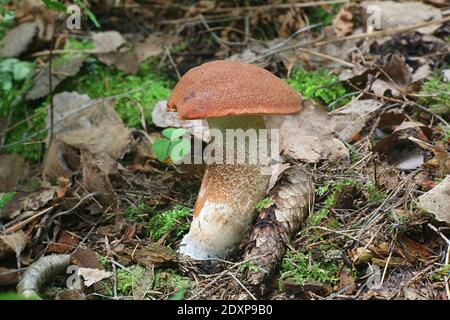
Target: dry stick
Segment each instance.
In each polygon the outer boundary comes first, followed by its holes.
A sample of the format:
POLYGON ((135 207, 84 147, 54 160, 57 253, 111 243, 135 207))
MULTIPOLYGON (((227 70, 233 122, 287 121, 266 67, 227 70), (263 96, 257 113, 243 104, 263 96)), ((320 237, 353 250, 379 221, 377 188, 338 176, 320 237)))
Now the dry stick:
POLYGON ((25 220, 17 224, 5 229, 5 234, 7 234, 16 231, 25 225, 37 218, 41 216, 55 208, 56 208, 56 206, 52 206, 41 211, 25 220))
POLYGON ((54 103, 53 98, 54 94, 53 90, 52 71, 53 49, 56 37, 56 28, 53 34, 52 39, 50 45, 49 66, 49 87, 50 109, 50 132, 49 144, 50 146, 53 141, 54 131, 54 103))

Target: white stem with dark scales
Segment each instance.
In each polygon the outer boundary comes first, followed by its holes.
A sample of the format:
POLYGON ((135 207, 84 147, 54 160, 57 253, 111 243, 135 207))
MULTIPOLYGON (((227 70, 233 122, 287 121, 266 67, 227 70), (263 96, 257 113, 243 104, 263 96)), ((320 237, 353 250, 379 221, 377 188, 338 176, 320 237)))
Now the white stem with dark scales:
POLYGON ((223 147, 224 163, 208 165, 194 209, 194 216, 189 233, 183 239, 179 251, 198 260, 203 260, 211 258, 224 258, 237 247, 251 227, 256 214, 255 206, 266 194, 270 178, 268 171, 270 144, 269 135, 260 135, 260 129, 266 129, 265 122, 263 116, 241 116, 237 117, 217 118, 207 119, 213 137, 215 129, 223 138, 223 147), (249 143, 252 139, 248 137, 244 139, 237 139, 233 136, 227 134, 240 132, 236 129, 241 129, 250 135, 256 132, 258 148, 253 144, 249 143), (267 143, 266 157, 257 157, 257 163, 249 162, 251 153, 255 152, 263 143, 267 143), (234 164, 226 164, 226 144, 234 141, 234 164), (245 153, 245 163, 236 163, 236 159, 245 153))

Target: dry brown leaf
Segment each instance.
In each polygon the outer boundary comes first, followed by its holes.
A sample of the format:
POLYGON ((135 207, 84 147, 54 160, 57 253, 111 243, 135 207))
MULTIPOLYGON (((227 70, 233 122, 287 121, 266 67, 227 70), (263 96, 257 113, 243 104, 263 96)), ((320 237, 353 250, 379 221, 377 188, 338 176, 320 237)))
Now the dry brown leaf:
POLYGON ((393 133, 378 141, 372 148, 373 151, 385 155, 389 164, 403 170, 412 170, 421 166, 424 162, 424 155, 421 149, 414 143, 410 141, 411 137, 427 141, 431 138, 432 132, 430 128, 421 123, 415 122, 405 121, 400 124, 391 126, 394 128, 393 133))
POLYGON ((336 123, 335 131, 338 132, 340 138, 348 142, 356 141, 359 133, 364 127, 366 122, 371 118, 372 114, 378 110, 383 105, 380 101, 373 99, 367 99, 365 100, 357 100, 352 102, 344 108, 341 108, 331 112, 336 123))
POLYGON ((80 238, 79 238, 72 234, 67 232, 68 231, 62 230, 64 231, 61 231, 57 238, 56 243, 51 243, 48 248, 48 251, 51 253, 61 254, 73 250, 80 241, 80 238))
POLYGON ((350 34, 353 30, 353 16, 352 12, 344 8, 342 8, 333 19, 333 26, 336 33, 339 37, 341 37, 350 34))
POLYGON ((153 33, 145 39, 145 41, 136 45, 134 51, 136 55, 138 62, 141 63, 149 58, 159 55, 164 52, 164 47, 170 48, 172 46, 177 43, 181 39, 177 36, 174 36, 161 33, 153 33))
POLYGON ((19 256, 25 247, 27 243, 28 239, 27 235, 21 230, 19 231, 11 234, 0 236, 0 240, 1 240, 9 246, 15 252, 17 256, 19 256))
MULTIPOLYGON (((380 29, 385 29, 412 25, 433 20, 441 19, 442 15, 441 11, 433 6, 427 5, 419 1, 398 2, 390 1, 366 1, 361 3, 363 23, 366 26, 368 21, 376 19, 375 15, 379 14, 380 29)), ((417 29, 419 32, 429 34, 433 33, 436 29, 440 28, 438 24, 417 29)))
POLYGON ((281 149, 287 154, 295 159, 310 162, 315 162, 323 159, 327 159, 331 161, 349 161, 349 154, 345 145, 333 136, 336 124, 334 118, 328 114, 324 107, 317 105, 305 103, 302 109, 299 113, 291 115, 271 116, 265 116, 266 124, 269 129, 280 129, 280 139, 281 149))
POLYGON ((432 151, 435 155, 436 163, 435 175, 438 177, 443 177, 450 173, 450 154, 444 149, 438 146, 434 146, 426 142, 413 137, 409 137, 409 139, 421 147, 428 150, 432 151))
MULTIPOLYGON (((86 56, 77 54, 69 57, 62 57, 54 58, 52 66, 52 82, 53 90, 65 79, 72 76, 76 75, 81 68, 82 64, 86 60, 86 56)), ((32 86, 26 95, 26 100, 33 100, 41 98, 49 94, 50 93, 49 74, 49 69, 47 66, 40 69, 34 77, 32 86)))
POLYGON ((89 100, 87 96, 64 92, 55 96, 55 112, 60 118, 58 130, 53 142, 49 147, 45 156, 43 173, 45 177, 55 180, 62 176, 69 179, 77 170, 81 170, 82 179, 81 183, 88 192, 100 192, 99 200, 107 204, 112 202, 114 193, 110 179, 117 174, 117 162, 130 148, 130 131, 123 123, 115 111, 112 102, 97 102, 89 100), (76 106, 77 95, 80 102, 76 106))
POLYGON ((168 247, 154 243, 149 245, 139 246, 132 250, 128 250, 124 251, 131 257, 134 262, 138 263, 141 267, 156 266, 165 265, 174 263, 176 259, 176 255, 174 251, 168 247))
POLYGON ((25 161, 22 157, 16 154, 0 154, 0 192, 9 192, 15 189, 20 180, 27 176, 28 166, 25 161))
POLYGON ((79 268, 78 271, 78 275, 82 276, 84 279, 84 283, 86 287, 88 287, 102 280, 110 277, 111 273, 104 270, 95 269, 89 268, 79 268))
POLYGON ((173 127, 177 128, 181 127, 187 129, 193 136, 206 142, 210 140, 208 125, 207 121, 205 119, 189 120, 179 120, 178 113, 174 112, 167 112, 167 101, 164 100, 157 103, 154 107, 152 114, 152 121, 154 125, 164 128, 169 127, 173 127))
POLYGON ((139 62, 137 57, 135 53, 126 49, 122 51, 98 54, 98 60, 105 64, 109 66, 113 66, 119 70, 129 74, 136 74, 139 69, 139 62))
POLYGON ((37 24, 34 22, 26 22, 28 23, 23 23, 16 27, 8 31, 2 40, 2 46, 0 46, 0 58, 17 57, 24 53, 31 43, 37 31, 37 24))
POLYGON ((427 211, 435 215, 436 219, 443 222, 450 224, 450 176, 447 176, 444 180, 431 190, 425 194, 419 197, 418 206, 419 208, 427 211))
POLYGON ((115 51, 120 47, 126 43, 125 39, 119 32, 115 31, 106 31, 105 32, 101 32, 95 33, 92 37, 92 39, 94 46, 93 52, 97 53, 107 53, 115 51))

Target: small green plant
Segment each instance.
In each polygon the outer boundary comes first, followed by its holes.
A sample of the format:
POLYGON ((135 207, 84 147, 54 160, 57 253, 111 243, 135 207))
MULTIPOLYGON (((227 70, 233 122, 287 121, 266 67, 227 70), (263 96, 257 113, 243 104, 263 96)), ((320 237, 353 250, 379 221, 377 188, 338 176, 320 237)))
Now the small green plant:
POLYGON ((308 8, 305 8, 305 11, 308 17, 310 25, 311 24, 322 23, 322 26, 327 26, 332 24, 334 18, 338 12, 341 5, 337 4, 333 4, 330 6, 326 6, 329 8, 325 9, 325 8, 320 6, 316 6, 308 8))
POLYGON ((156 156, 159 161, 163 162, 169 159, 176 163, 180 161, 190 152, 191 148, 191 144, 189 139, 184 138, 185 133, 186 135, 187 130, 183 128, 167 128, 162 131, 163 139, 157 139, 152 145, 152 149, 156 156))
POLYGON ((252 262, 245 262, 239 267, 239 271, 241 272, 245 272, 247 270, 254 272, 260 272, 262 271, 260 267, 254 263, 252 262))
POLYGON ((314 280, 326 284, 333 285, 340 279, 336 276, 339 269, 338 263, 332 260, 326 259, 323 261, 318 262, 313 260, 310 253, 299 252, 288 250, 286 253, 281 265, 281 270, 282 272, 280 280, 281 284, 285 279, 292 279, 301 284, 308 280, 314 280))
POLYGON ((9 58, 0 60, 0 79, 2 95, 2 100, 4 99, 4 95, 13 89, 15 83, 20 82, 24 80, 30 75, 34 68, 34 64, 29 62, 21 61, 17 59, 13 58, 9 58))
POLYGON ((439 72, 436 72, 433 78, 423 84, 421 90, 419 94, 419 103, 429 107, 430 111, 440 114, 446 114, 450 113, 450 82, 444 82, 441 78, 439 72))
POLYGON ((255 209, 258 211, 262 210, 262 209, 267 207, 271 205, 272 203, 272 201, 270 197, 265 197, 256 204, 255 209))
POLYGON ((443 266, 434 271, 430 276, 429 274, 429 279, 433 282, 442 281, 446 276, 450 276, 450 265, 446 265, 444 266, 443 266))
POLYGON ((340 98, 347 93, 346 88, 340 83, 338 77, 331 74, 327 71, 323 70, 309 72, 303 69, 296 69, 288 80, 288 84, 292 86, 297 91, 306 99, 318 100, 326 105, 328 105, 338 99, 341 99, 334 105, 338 107, 349 102, 349 98, 340 98))
POLYGON ((176 239, 180 237, 187 232, 189 228, 189 224, 186 218, 192 213, 191 209, 180 205, 176 205, 172 210, 167 211, 157 214, 151 218, 147 225, 150 235, 153 240, 159 240, 163 236, 173 231, 176 239))
MULTIPOLYGON (((5 35, 7 31, 13 24, 13 22, 15 18, 15 14, 13 11, 6 9, 6 5, 10 3, 12 1, 8 0, 0 0, 0 40, 1 38, 2 40, 5 35)), ((1 45, 1 40, 0 41, 0 47, 1 45)))
POLYGON ((369 201, 374 202, 378 202, 384 200, 387 196, 387 194, 379 189, 373 181, 369 182, 364 186, 364 190, 366 191, 367 195, 369 201))
POLYGON ((7 193, 2 196, 0 196, 0 212, 6 205, 6 204, 10 202, 16 194, 16 192, 11 192, 7 193))
POLYGON ((317 187, 315 191, 316 195, 320 197, 324 196, 326 193, 330 193, 326 198, 323 203, 323 208, 311 214, 308 218, 306 222, 307 226, 311 227, 320 225, 320 224, 328 215, 335 202, 337 192, 341 191, 344 186, 358 186, 359 184, 357 180, 351 178, 347 178, 340 181, 330 182, 324 185, 317 187))

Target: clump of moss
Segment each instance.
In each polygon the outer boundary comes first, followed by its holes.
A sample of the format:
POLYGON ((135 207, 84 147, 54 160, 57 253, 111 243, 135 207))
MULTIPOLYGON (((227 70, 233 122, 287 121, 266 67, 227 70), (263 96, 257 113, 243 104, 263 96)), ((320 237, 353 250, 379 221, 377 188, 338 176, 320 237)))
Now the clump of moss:
POLYGON ((150 61, 142 64, 137 75, 131 75, 118 71, 94 61, 92 61, 87 68, 87 72, 76 78, 70 79, 64 87, 68 90, 74 90, 88 95, 93 99, 108 96, 113 96, 125 93, 130 93, 125 96, 117 99, 115 108, 118 114, 127 126, 135 128, 141 126, 141 110, 143 111, 144 117, 147 124, 152 124, 151 113, 155 104, 159 101, 166 99, 170 94, 170 84, 155 74, 154 69, 154 62, 150 61))
POLYGON ((292 86, 297 91, 306 99, 317 100, 326 105, 327 105, 338 100, 335 104, 336 108, 350 102, 350 98, 341 98, 347 93, 347 89, 340 83, 338 77, 329 73, 328 71, 322 70, 309 72, 303 69, 299 69, 293 72, 287 83, 292 86))
POLYGON ((336 195, 341 190, 346 186, 358 186, 359 182, 356 180, 351 178, 347 178, 340 181, 332 182, 316 188, 316 196, 321 197, 328 193, 330 194, 326 198, 323 203, 323 208, 318 211, 311 214, 308 218, 306 222, 307 226, 311 227, 320 225, 320 224, 328 215, 331 209, 335 203, 336 195))
POLYGON ((189 228, 189 224, 186 218, 192 213, 191 209, 183 206, 177 205, 171 210, 167 211, 157 214, 151 218, 147 225, 151 238, 156 241, 165 235, 173 232, 173 241, 179 238, 187 232, 189 228))
MULTIPOLYGON (((312 253, 288 250, 286 253, 281 265, 282 275, 281 273, 280 284, 287 279, 293 279, 296 283, 301 284, 308 280, 314 280, 324 284, 333 285, 340 279, 337 276, 339 266, 337 262, 333 260, 324 258, 320 261, 313 261, 311 254, 312 253)), ((319 248, 322 250, 320 251, 327 250, 326 248, 319 248)))
POLYGON ((376 185, 374 182, 368 182, 364 187, 364 191, 365 191, 367 195, 367 199, 372 202, 378 202, 384 200, 387 196, 386 192, 381 191, 376 185))
POLYGON ((432 79, 424 83, 419 94, 420 98, 419 97, 418 103, 423 105, 429 107, 430 111, 440 114, 446 114, 450 113, 450 82, 444 82, 440 76, 437 72, 432 79))

